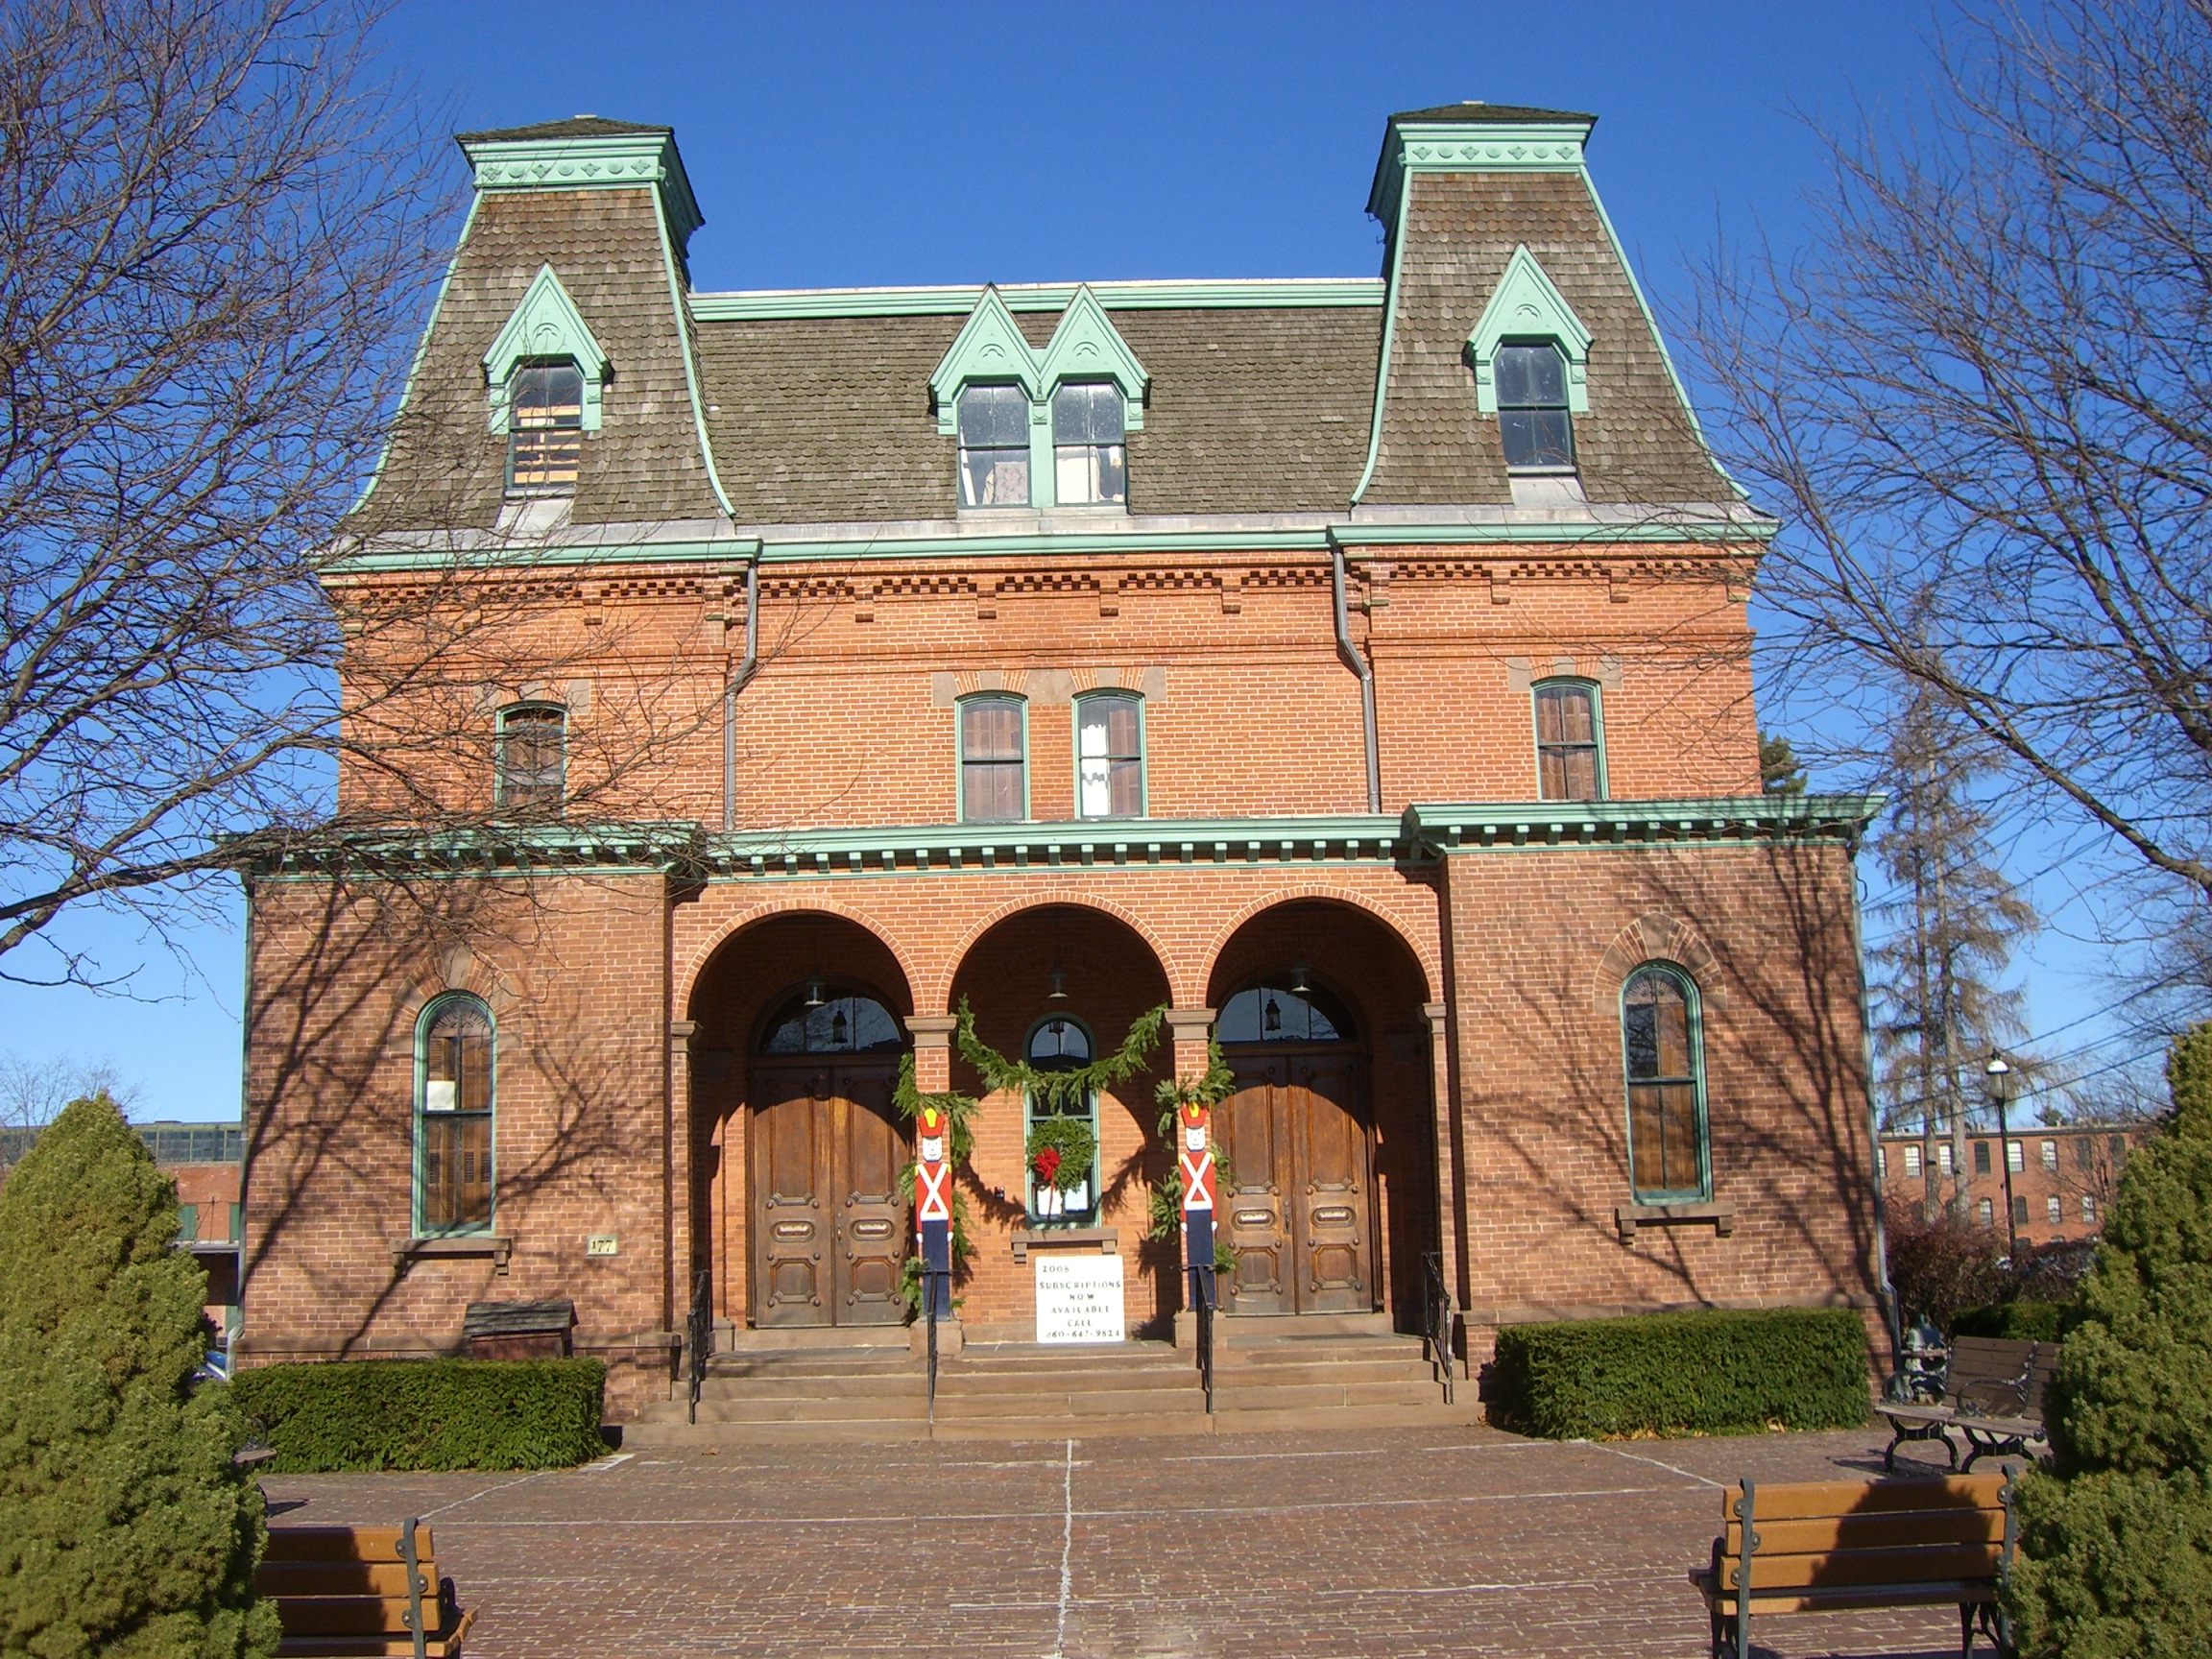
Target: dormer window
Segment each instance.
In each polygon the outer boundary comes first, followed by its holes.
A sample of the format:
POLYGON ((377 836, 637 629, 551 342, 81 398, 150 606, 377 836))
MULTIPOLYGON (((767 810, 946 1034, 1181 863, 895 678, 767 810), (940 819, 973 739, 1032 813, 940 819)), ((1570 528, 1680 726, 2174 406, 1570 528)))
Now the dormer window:
POLYGON ((1030 504, 1029 453, 1029 398, 1019 384, 970 385, 961 392, 958 401, 960 501, 963 507, 1025 506, 1030 504))
POLYGON ((1505 457, 1509 469, 1535 471, 1571 471, 1575 466, 1572 413, 1569 406, 1567 360, 1555 345, 1549 342, 1538 344, 1503 344, 1498 348, 1495 364, 1496 393, 1505 457))
POLYGON ((519 495, 550 495, 574 493, 582 451, 584 398, 583 374, 572 365, 521 367, 515 371, 510 385, 508 493, 519 495))
POLYGON ((1060 385, 1053 394, 1052 404, 1056 501, 1058 505, 1125 504, 1128 495, 1123 400, 1119 388, 1110 382, 1070 382, 1060 385))

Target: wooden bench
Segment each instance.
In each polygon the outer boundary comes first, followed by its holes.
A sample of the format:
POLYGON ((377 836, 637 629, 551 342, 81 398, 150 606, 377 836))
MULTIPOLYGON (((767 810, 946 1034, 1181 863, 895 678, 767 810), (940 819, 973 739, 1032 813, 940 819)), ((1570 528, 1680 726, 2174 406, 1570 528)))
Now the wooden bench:
POLYGON ((429 1528, 411 1518, 399 1527, 297 1526, 270 1527, 268 1548, 255 1580, 259 1595, 276 1599, 282 1629, 279 1656, 410 1656, 414 1659, 456 1659, 474 1615, 457 1607, 452 1579, 438 1576, 429 1528))
POLYGON ((1710 1564, 1689 1575, 1709 1608, 1712 1659, 1749 1659, 1754 1616, 1862 1608, 1957 1605, 1960 1611, 1962 1659, 1970 1659, 1978 1626, 2002 1655, 2012 1654, 2009 1629, 1998 1604, 1998 1581, 2013 1551, 2012 1473, 1867 1482, 1743 1483, 1723 1492, 1723 1534, 1713 1543, 1710 1564))
POLYGON ((2045 1391, 2057 1361, 2057 1343, 1965 1336, 1952 1343, 1942 1401, 1884 1400, 1875 1409, 1890 1421, 1895 1433, 1885 1455, 1886 1468, 1893 1472, 1895 1452, 1908 1441, 1935 1440, 1943 1444, 1953 1470, 1960 1467, 1958 1448, 1948 1431, 1957 1428, 1969 1445, 1963 1467, 1969 1473, 1981 1455, 2023 1455, 2031 1442, 2043 1438, 2042 1409, 2045 1391))

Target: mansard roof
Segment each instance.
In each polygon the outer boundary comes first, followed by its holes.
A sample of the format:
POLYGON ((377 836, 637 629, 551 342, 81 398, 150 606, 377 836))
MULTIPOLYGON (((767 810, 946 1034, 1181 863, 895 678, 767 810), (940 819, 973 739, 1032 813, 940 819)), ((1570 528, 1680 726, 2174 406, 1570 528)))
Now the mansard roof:
POLYGON ((669 129, 588 116, 462 135, 473 156, 496 148, 409 385, 388 455, 357 522, 364 532, 493 529, 506 509, 501 388, 488 385, 484 354, 545 267, 606 358, 602 420, 587 440, 567 526, 717 523, 757 535, 783 526, 943 524, 965 517, 958 505, 957 439, 943 407, 948 352, 989 291, 1030 345, 1037 373, 1070 306, 1090 307, 1073 332, 1117 346, 1126 393, 1129 516, 1418 516, 1434 507, 1508 517, 1530 511, 1506 469, 1496 414, 1479 405, 1476 332, 1521 249, 1557 295, 1556 315, 1575 319, 1574 431, 1581 494, 1593 524, 1662 512, 1740 519, 1739 494, 1709 453, 1581 159, 1591 115, 1514 105, 1457 104, 1391 115, 1374 208, 1388 230, 1382 276, 691 293, 682 242, 696 218, 669 129), (1502 131, 1445 135, 1422 131, 1437 124, 1502 131))

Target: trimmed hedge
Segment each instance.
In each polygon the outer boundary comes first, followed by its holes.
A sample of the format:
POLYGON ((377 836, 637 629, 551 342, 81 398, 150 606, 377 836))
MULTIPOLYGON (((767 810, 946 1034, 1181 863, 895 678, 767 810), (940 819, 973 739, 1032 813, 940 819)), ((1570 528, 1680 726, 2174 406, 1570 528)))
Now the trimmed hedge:
POLYGON ((2047 1301, 2021 1300, 1961 1310, 1956 1317, 1953 1335, 2006 1338, 2017 1340, 2056 1341, 2062 1337, 2062 1318, 2072 1304, 2047 1301))
POLYGON ((230 1386, 238 1410, 276 1452, 268 1467, 278 1472, 489 1470, 568 1466, 593 1459, 607 1449, 600 1428, 605 1365, 589 1358, 505 1360, 441 1358, 286 1363, 239 1371, 230 1386))
POLYGON ((1499 1332, 1492 1388, 1501 1415, 1517 1430, 1551 1438, 1600 1438, 1653 1434, 1759 1432, 1777 1423, 1793 1430, 1857 1427, 1868 1421, 1869 1363, 1864 1327, 1855 1310, 1709 1310, 1505 1327, 1499 1332))

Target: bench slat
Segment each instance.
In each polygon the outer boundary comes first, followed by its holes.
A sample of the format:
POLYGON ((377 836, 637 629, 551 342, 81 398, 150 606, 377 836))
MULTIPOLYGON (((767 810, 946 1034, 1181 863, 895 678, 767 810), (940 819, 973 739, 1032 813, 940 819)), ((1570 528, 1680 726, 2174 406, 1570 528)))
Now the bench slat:
MULTIPOLYGON (((369 1596, 321 1596, 301 1598, 279 1596, 275 1599, 285 1635, 352 1634, 377 1632, 406 1633, 410 1602, 404 1592, 396 1597, 369 1596)), ((437 1597, 425 1596, 422 1603, 425 1623, 434 1623, 440 1616, 437 1597)))
MULTIPOLYGON (((1993 1545, 1959 1545, 1901 1550, 1847 1550, 1807 1554, 1769 1554, 1761 1550, 1751 1559, 1751 1586, 1755 1594, 1762 1589, 1839 1588, 1863 1585, 1930 1582, 1994 1581, 2000 1568, 2001 1547, 1993 1545)), ((1738 1567, 1733 1559, 1723 1559, 1720 1572, 1723 1591, 1733 1590, 1738 1567)))
MULTIPOLYGON (((1819 1519, 1907 1510, 1950 1509, 2000 1509, 2004 1477, 2000 1475, 1971 1475, 1891 1480, 1761 1484, 1757 1491, 1755 1525, 1771 1520, 1819 1519)), ((1743 1495, 1741 1484, 1723 1489, 1722 1518, 1730 1518, 1743 1495)))
MULTIPOLYGON (((396 1640, 381 1637, 313 1636, 295 1639, 288 1636, 280 1642, 277 1651, 280 1659, 413 1659, 412 1640, 403 1636, 396 1640)), ((475 1618, 473 1610, 465 1611, 453 1629, 425 1641, 426 1659, 455 1659, 462 1651, 463 1642, 475 1618)))
MULTIPOLYGON (((1998 1599, 1996 1588, 1985 1580, 1954 1584, 1931 1583, 1859 1586, 1763 1593, 1755 1589, 1751 1598, 1752 1616, 1900 1606, 1995 1605, 1998 1599)), ((1736 1604, 1735 1593, 1716 1590, 1709 1569, 1692 1572, 1690 1578, 1708 1605, 1724 1614, 1732 1614, 1736 1604)))
MULTIPOLYGON (((1829 1518, 1769 1521, 1762 1512, 1755 1520, 1759 1554, 1789 1554, 1839 1550, 1891 1549, 1947 1545, 2001 1545, 2005 1520, 2002 1510, 1959 1508, 1922 1512, 1894 1511, 1829 1518)), ((1741 1523, 1730 1520, 1723 1537, 1723 1551, 1733 1559, 1741 1550, 1741 1523)))
MULTIPOLYGON (((290 1598, 392 1596, 404 1599, 408 1593, 406 1566, 401 1562, 356 1562, 335 1561, 272 1562, 265 1560, 257 1575, 258 1594, 290 1598)), ((425 1558, 418 1566, 427 1596, 434 1594, 439 1578, 435 1561, 425 1558)))
MULTIPOLYGON (((271 1526, 268 1529, 269 1544, 263 1560, 274 1562, 323 1560, 397 1562, 403 1560, 399 1526, 271 1526)), ((417 1530, 419 1554, 426 1559, 434 1553, 430 1527, 421 1526, 417 1530)))

